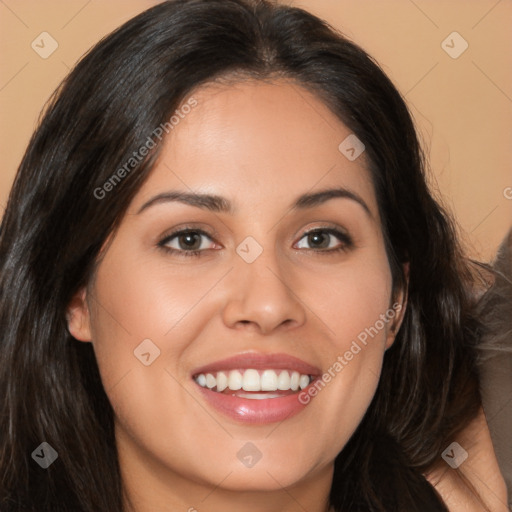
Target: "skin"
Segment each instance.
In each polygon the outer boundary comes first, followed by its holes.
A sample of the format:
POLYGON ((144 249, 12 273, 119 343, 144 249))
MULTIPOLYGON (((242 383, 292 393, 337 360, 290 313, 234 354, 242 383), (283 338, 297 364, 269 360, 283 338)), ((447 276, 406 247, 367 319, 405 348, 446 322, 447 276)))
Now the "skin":
MULTIPOLYGON (((377 203, 363 155, 351 162, 337 148, 351 132, 319 99, 299 86, 284 81, 271 83, 249 81, 231 85, 205 85, 192 94, 199 104, 169 134, 158 163, 133 200, 115 236, 109 241, 92 282, 75 296, 68 309, 69 329, 76 339, 93 344, 104 386, 116 414, 116 437, 122 474, 131 510, 145 511, 295 511, 326 512, 334 460, 358 425, 375 392, 385 351, 393 342, 405 308, 395 315, 299 414, 278 424, 246 425, 222 415, 205 403, 190 373, 197 367, 244 352, 288 353, 327 371, 364 329, 370 327, 403 296, 392 297, 391 273, 385 251, 377 203), (162 202, 137 212, 153 196, 172 190, 217 194, 233 202, 233 213, 214 212, 177 202, 162 202), (212 234, 212 239, 202 237, 201 256, 187 257, 167 253, 157 245, 172 229, 191 224, 212 234), (301 194, 342 186, 361 197, 369 211, 350 198, 335 198, 312 208, 294 211, 289 206, 301 194), (349 233, 354 243, 342 251, 327 253, 322 243, 334 248, 345 244, 328 233, 319 241, 309 241, 306 232, 321 227, 335 227, 349 233), (160 356, 146 367, 133 354, 137 346, 148 337, 160 349, 160 356), (252 264, 237 255, 236 247, 250 235, 264 250, 252 264), (254 467, 246 468, 235 455, 250 440, 263 455, 254 467)), ((167 245, 185 252, 177 237, 167 245)))
POLYGON ((437 465, 425 476, 440 494, 451 512, 479 512, 483 511, 502 512, 508 512, 507 490, 505 481, 500 471, 491 438, 486 417, 483 409, 481 408, 478 415, 459 435, 456 440, 459 444, 468 453, 468 457, 457 469, 453 470, 441 459, 437 465))

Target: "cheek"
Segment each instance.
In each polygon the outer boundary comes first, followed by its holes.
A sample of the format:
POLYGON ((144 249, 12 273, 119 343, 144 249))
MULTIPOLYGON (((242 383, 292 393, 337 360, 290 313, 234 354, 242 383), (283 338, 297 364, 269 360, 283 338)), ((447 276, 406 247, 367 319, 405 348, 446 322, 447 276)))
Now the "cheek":
MULTIPOLYGON (((91 306, 91 318, 94 348, 104 388, 115 413, 119 436, 127 443, 143 446, 149 452, 183 471, 190 466, 190 448, 176 451, 176 439, 181 443, 194 432, 198 435, 217 426, 184 388, 188 383, 189 377, 182 363, 202 331, 218 309, 218 303, 212 304, 208 293, 227 271, 223 268, 199 274, 163 266, 155 262, 127 261, 112 252, 103 261, 98 271, 91 306)), ((226 441, 225 431, 218 427, 216 442, 208 442, 200 449, 211 451, 210 460, 218 456, 217 447, 226 441)), ((207 472, 198 461, 197 471, 207 472)), ((194 454, 193 460, 203 460, 198 454, 194 454)), ((191 447, 199 444, 191 440, 191 447)))
POLYGON ((315 312, 323 324, 328 327, 329 341, 323 346, 324 374, 317 386, 309 392, 309 396, 302 395, 303 400, 316 402, 315 413, 319 411, 317 434, 326 441, 322 453, 326 462, 342 449, 361 421, 374 395, 379 380, 384 352, 389 331, 396 313, 391 304, 391 276, 386 257, 382 256, 363 261, 333 274, 329 280, 318 280, 310 289, 309 301, 316 306, 315 312))
MULTIPOLYGON (((97 285, 93 293, 91 318, 94 348, 103 385, 116 416, 116 435, 121 453, 128 445, 132 451, 141 449, 182 472, 189 468, 191 456, 187 449, 177 451, 176 442, 187 445, 187 438, 201 422, 211 429, 211 419, 205 417, 204 410, 183 389, 185 374, 179 363, 193 340, 203 327, 198 320, 198 313, 205 317, 200 300, 219 278, 213 274, 195 282, 177 274, 171 275, 157 265, 131 264, 118 257, 114 266, 105 258, 96 278, 97 285)), ((219 442, 212 444, 211 461, 215 456, 215 449, 225 433, 219 432, 219 442)), ((207 472, 200 463, 195 472, 207 472)), ((194 460, 202 460, 199 454, 194 454, 194 460)))
POLYGON ((197 335, 211 316, 204 315, 201 323, 197 312, 202 310, 202 301, 212 287, 220 280, 226 269, 214 270, 197 278, 190 272, 185 272, 178 266, 171 268, 154 261, 128 260, 112 251, 102 263, 95 280, 97 284, 90 299, 93 343, 105 386, 114 385, 120 377, 129 370, 148 363, 160 365, 170 365, 183 355, 189 344, 197 335))
MULTIPOLYGON (((330 341, 328 348, 338 354, 350 350, 353 341, 357 341, 365 347, 365 355, 375 352, 382 353, 384 348, 384 342, 389 328, 391 324, 389 319, 382 321, 382 315, 390 310, 392 283, 391 274, 386 257, 382 255, 365 259, 361 258, 351 264, 327 275, 309 281, 309 300, 319 318, 328 328, 330 341)), ((353 350, 357 352, 357 347, 353 350)))

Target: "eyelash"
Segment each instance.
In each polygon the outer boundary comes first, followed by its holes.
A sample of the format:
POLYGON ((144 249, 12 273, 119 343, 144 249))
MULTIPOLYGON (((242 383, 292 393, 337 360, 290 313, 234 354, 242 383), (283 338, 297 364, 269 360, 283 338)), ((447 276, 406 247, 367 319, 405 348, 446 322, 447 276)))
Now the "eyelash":
MULTIPOLYGON (((200 256, 204 249, 200 249, 188 251, 171 248, 166 245, 167 243, 181 235, 192 234, 196 234, 205 236, 212 240, 212 236, 204 230, 197 228, 185 228, 176 231, 166 236, 158 243, 158 247, 168 253, 175 255, 186 257, 196 257, 200 256)), ((338 247, 326 250, 320 249, 308 249, 321 253, 330 255, 341 251, 345 252, 351 249, 354 245, 351 237, 346 233, 334 228, 325 227, 323 228, 315 228, 307 232, 303 233, 299 241, 303 239, 306 236, 319 233, 333 235, 343 244, 338 247)))

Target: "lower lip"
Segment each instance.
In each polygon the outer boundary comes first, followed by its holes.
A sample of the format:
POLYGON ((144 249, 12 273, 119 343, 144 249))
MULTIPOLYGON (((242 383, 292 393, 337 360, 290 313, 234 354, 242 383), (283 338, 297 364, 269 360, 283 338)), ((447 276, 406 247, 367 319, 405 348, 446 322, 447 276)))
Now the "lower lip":
POLYGON ((299 400, 300 393, 307 393, 309 387, 314 383, 310 383, 310 385, 297 393, 281 397, 265 399, 248 399, 222 393, 215 392, 197 385, 200 391, 208 403, 217 410, 231 418, 239 421, 254 424, 264 424, 283 421, 294 416, 304 410, 308 404, 302 404, 299 400))

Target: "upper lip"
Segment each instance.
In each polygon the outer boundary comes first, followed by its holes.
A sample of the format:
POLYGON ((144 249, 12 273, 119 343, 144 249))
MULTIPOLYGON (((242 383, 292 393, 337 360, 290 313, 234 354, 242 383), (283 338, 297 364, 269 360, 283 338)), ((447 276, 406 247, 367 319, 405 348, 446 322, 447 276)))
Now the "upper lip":
POLYGON ((283 353, 268 354, 251 352, 246 352, 196 368, 192 373, 192 377, 201 374, 220 372, 219 371, 242 369, 277 369, 297 371, 302 374, 317 376, 321 373, 320 369, 296 357, 283 353))

